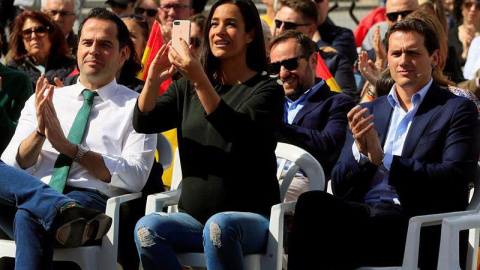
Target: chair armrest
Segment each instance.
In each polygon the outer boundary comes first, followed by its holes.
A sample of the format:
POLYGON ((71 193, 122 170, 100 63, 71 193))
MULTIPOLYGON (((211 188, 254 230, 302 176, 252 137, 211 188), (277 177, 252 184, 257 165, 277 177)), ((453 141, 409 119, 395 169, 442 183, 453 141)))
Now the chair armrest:
POLYGON ((444 218, 459 216, 467 214, 472 214, 476 211, 460 211, 458 212, 453 212, 436 214, 419 216, 412 217, 409 222, 403 262, 402 267, 404 269, 417 269, 418 267, 419 246, 420 238, 420 231, 421 227, 433 226, 437 225, 441 225, 444 218))
POLYGON ((296 201, 289 201, 291 202, 280 203, 272 206, 271 211, 269 229, 269 233, 266 252, 268 258, 273 258, 277 261, 276 265, 281 266, 282 264, 283 247, 284 237, 284 217, 286 212, 292 211, 295 209, 296 201))
POLYGON ((161 212, 162 211, 164 207, 178 204, 181 192, 181 189, 175 189, 177 190, 172 190, 159 193, 150 195, 147 197, 146 208, 145 214, 147 215, 151 213, 157 212, 161 212))
POLYGON ((106 209, 105 213, 112 218, 112 225, 106 236, 102 240, 102 247, 112 247, 104 249, 109 251, 108 258, 103 259, 107 262, 115 266, 117 262, 118 242, 119 233, 120 217, 120 208, 121 204, 135 199, 141 198, 142 194, 140 191, 135 193, 127 194, 109 198, 106 204, 106 209))
MULTIPOLYGON (((459 251, 459 231, 470 229, 475 229, 473 233, 475 241, 473 243, 473 251, 468 253, 473 253, 473 257, 477 257, 478 243, 478 229, 480 229, 480 214, 476 213, 474 214, 467 214, 459 216, 454 216, 443 219, 442 226, 440 249, 438 263, 438 269, 442 270, 446 269, 451 270, 457 269, 460 270, 459 251)), ((466 269, 476 269, 476 258, 469 258, 466 269)))

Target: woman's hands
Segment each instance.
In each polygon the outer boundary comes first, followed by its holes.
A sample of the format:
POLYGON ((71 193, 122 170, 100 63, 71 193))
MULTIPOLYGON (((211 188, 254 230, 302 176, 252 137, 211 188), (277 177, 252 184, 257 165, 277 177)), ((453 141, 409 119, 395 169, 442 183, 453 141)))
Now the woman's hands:
MULTIPOLYGON (((170 62, 168 56, 171 42, 167 43, 168 44, 163 44, 153 60, 150 65, 149 71, 148 72, 147 81, 151 81, 152 83, 160 85, 164 81, 166 80, 174 74, 175 68, 170 62)), ((158 91, 158 87, 156 90, 158 91)))
POLYGON ((169 48, 168 58, 173 66, 185 77, 194 84, 199 82, 207 78, 202 66, 196 55, 192 53, 191 49, 185 40, 181 39, 180 42, 182 46, 181 51, 177 51, 172 47, 169 48))

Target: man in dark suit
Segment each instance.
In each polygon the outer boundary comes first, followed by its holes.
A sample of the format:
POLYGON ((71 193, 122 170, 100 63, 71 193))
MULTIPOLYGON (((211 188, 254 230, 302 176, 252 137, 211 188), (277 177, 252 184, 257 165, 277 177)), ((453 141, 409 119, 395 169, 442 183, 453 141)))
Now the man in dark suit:
MULTIPOLYGON (((298 31, 288 30, 275 37, 271 43, 271 58, 270 71, 282 80, 285 93, 285 111, 283 123, 278 132, 279 141, 296 145, 308 151, 320 162, 328 180, 330 177, 330 173, 340 154, 341 149, 345 141, 345 135, 347 123, 347 114, 355 105, 353 99, 346 95, 330 91, 329 87, 324 80, 315 77, 317 61, 316 44, 309 37, 298 31)), ((286 194, 287 200, 296 200, 298 195, 308 190, 308 179, 302 176, 296 176, 286 194)))
POLYGON ((352 65, 358 57, 355 40, 352 30, 345 27, 338 26, 328 17, 329 7, 329 0, 310 0, 315 3, 318 13, 317 29, 321 38, 319 41, 317 36, 313 39, 318 42, 319 47, 323 46, 322 43, 325 43, 334 48, 339 52, 343 54, 347 57, 349 63, 352 65))
MULTIPOLYGON (((407 18, 393 25, 386 34, 386 46, 390 71, 395 83, 388 95, 354 108, 348 113, 349 131, 340 157, 332 172, 332 185, 334 196, 320 191, 307 192, 300 196, 296 208, 289 246, 289 269, 307 269, 314 266, 318 269, 342 269, 370 265, 399 265, 402 261, 408 222, 412 216, 465 210, 468 202, 468 185, 473 178, 479 155, 479 123, 477 111, 472 102, 442 89, 432 80, 431 73, 438 63, 439 55, 439 45, 435 30, 419 19, 407 18), (307 243, 316 243, 307 247, 307 243)), ((438 228, 422 230, 420 269, 436 269, 438 250, 438 228)))

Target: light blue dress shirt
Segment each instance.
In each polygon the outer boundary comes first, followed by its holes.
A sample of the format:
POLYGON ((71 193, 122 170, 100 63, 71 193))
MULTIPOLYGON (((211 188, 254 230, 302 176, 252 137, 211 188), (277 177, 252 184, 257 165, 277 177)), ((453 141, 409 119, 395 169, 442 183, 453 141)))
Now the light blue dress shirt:
MULTIPOLYGON (((401 156, 406 137, 414 117, 428 90, 433 82, 431 78, 429 83, 412 96, 412 106, 407 113, 400 105, 394 85, 388 94, 387 99, 393 109, 390 123, 384 147, 384 155, 383 163, 378 169, 373 178, 370 186, 370 190, 365 194, 365 203, 377 203, 381 201, 396 204, 400 204, 396 190, 393 186, 388 185, 389 172, 394 155, 401 156)), ((360 165, 367 163, 369 158, 359 152, 354 141, 352 147, 352 151, 355 158, 360 165)))
POLYGON ((288 97, 285 97, 285 104, 284 117, 283 121, 287 123, 292 124, 294 119, 297 114, 305 105, 311 96, 313 96, 319 89, 319 88, 325 84, 325 80, 321 80, 320 82, 305 92, 295 101, 290 100, 288 97))

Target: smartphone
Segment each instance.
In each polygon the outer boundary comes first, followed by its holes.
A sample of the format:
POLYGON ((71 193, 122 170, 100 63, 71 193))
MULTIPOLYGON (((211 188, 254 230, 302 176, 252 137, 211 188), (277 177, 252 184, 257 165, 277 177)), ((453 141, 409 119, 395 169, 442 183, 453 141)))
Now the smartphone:
POLYGON ((191 22, 188 20, 174 20, 173 24, 172 35, 172 46, 178 53, 182 53, 183 51, 181 43, 182 42, 178 39, 181 38, 189 45, 190 45, 190 27, 191 22))

